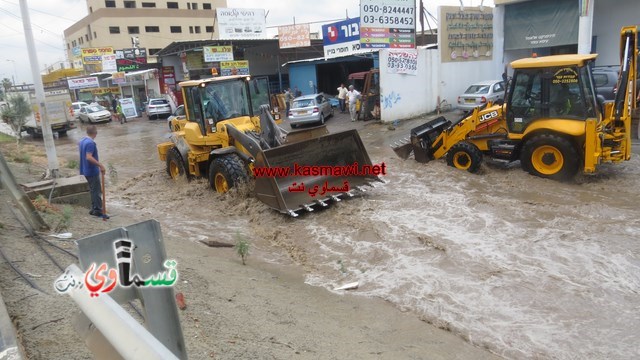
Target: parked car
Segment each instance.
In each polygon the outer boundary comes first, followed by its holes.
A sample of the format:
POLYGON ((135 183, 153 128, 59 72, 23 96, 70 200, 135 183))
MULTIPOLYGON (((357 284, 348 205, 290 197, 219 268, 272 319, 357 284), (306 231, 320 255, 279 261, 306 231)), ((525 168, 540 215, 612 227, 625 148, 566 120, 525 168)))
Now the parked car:
POLYGON ((159 98, 155 99, 150 99, 146 106, 145 112, 146 112, 149 119, 156 118, 163 115, 166 117, 170 116, 172 113, 171 107, 169 103, 166 99, 159 98))
POLYGON ((289 121, 292 128, 296 128, 298 125, 312 123, 317 123, 324 124, 327 117, 332 116, 334 112, 334 109, 328 99, 322 94, 313 94, 299 97, 294 99, 288 114, 289 121))
POLYGON ((79 118, 79 112, 82 107, 90 105, 85 102, 73 102, 72 105, 73 118, 74 120, 78 120, 79 118))
POLYGON ((168 126, 170 131, 173 131, 173 128, 171 126, 171 122, 174 118, 175 119, 181 120, 186 118, 185 109, 184 110, 184 105, 179 105, 176 109, 167 119, 168 126))
POLYGON ((501 101, 504 99, 505 91, 505 84, 503 80, 491 80, 489 81, 484 81, 475 83, 469 86, 466 91, 457 98, 457 107, 465 111, 472 110, 476 107, 484 105, 489 102, 495 102, 499 100, 501 101))
POLYGON ((92 105, 83 106, 79 111, 79 119, 82 123, 86 122, 91 123, 104 122, 108 122, 112 121, 112 113, 104 107, 100 105, 96 105, 92 104, 92 105))
POLYGON ((614 100, 617 89, 617 83, 619 75, 617 68, 609 67, 595 67, 592 71, 595 86, 597 95, 602 95, 605 100, 614 100))

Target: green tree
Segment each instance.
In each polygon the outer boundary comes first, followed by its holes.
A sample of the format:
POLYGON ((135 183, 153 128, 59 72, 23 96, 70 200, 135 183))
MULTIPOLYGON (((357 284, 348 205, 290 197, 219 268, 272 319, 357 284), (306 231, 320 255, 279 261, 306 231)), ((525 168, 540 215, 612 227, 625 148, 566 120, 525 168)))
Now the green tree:
POLYGON ((0 115, 4 121, 10 125, 12 129, 17 135, 17 142, 21 139, 22 126, 26 123, 28 116, 32 113, 30 102, 20 94, 11 94, 13 95, 7 98, 7 106, 1 111, 0 115))
POLYGON ((9 89, 13 86, 12 82, 9 78, 6 78, 2 79, 2 86, 4 90, 5 94, 9 92, 9 89))

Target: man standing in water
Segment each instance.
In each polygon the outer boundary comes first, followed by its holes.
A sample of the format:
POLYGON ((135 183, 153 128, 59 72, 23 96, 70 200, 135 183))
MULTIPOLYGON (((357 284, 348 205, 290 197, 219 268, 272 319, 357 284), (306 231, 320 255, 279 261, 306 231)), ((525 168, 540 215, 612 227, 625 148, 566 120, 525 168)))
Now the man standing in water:
POLYGON ((103 214, 102 203, 102 199, 100 173, 104 174, 106 171, 105 167, 99 162, 98 150, 94 140, 97 135, 97 129, 95 125, 89 125, 86 130, 87 136, 81 139, 79 143, 80 160, 79 165, 80 175, 84 175, 89 185, 91 197, 92 208, 89 214, 98 217, 109 218, 109 215, 103 214))

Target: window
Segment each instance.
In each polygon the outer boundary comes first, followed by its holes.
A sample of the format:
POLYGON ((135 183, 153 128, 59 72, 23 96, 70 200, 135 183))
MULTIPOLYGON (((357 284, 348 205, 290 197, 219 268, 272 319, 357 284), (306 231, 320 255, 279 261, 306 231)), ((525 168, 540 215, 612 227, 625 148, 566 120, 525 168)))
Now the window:
POLYGON ((141 4, 143 8, 154 8, 156 7, 156 3, 154 2, 142 2, 142 4, 141 4))
POLYGON ((97 39, 97 33, 95 30, 93 33, 93 38, 96 39, 97 39))
POLYGON ((71 47, 76 47, 77 45, 77 43, 74 39, 71 44, 73 46, 71 47))
POLYGON ((211 3, 203 3, 203 9, 206 10, 211 10, 212 8, 211 3))
POLYGON ((88 43, 89 39, 89 35, 87 34, 85 34, 85 41, 87 41, 88 43))
POLYGON ((109 33, 112 34, 120 34, 120 28, 117 26, 110 26, 109 29, 109 33))
POLYGON ((496 83, 493 88, 493 92, 495 93, 504 91, 503 83, 496 83))
POLYGON ((129 26, 127 29, 129 34, 139 34, 139 27, 137 26, 129 26))
POLYGON ((171 26, 170 28, 170 32, 173 33, 182 33, 182 31, 181 26, 171 26))
POLYGON ((177 2, 167 2, 167 8, 172 9, 178 9, 179 7, 177 2))
POLYGON ((106 0, 105 3, 105 7, 108 8, 114 8, 116 7, 116 3, 115 0, 106 0))
POLYGON ((145 26, 145 32, 150 33, 156 33, 160 31, 159 28, 159 26, 145 26))
POLYGON ((195 29, 195 33, 201 33, 201 27, 199 26, 195 26, 194 31, 195 29))
POLYGON ((197 10, 198 8, 198 4, 196 3, 191 3, 191 9, 193 10, 197 10))
POLYGON ((205 29, 206 32, 209 33, 213 33, 213 26, 206 26, 205 29))
POLYGON ((189 26, 189 31, 190 33, 194 33, 194 31, 193 26, 189 26))
POLYGON ((148 49, 148 55, 151 56, 155 55, 157 53, 162 49, 160 48, 150 48, 152 49, 148 49))
POLYGON ((68 42, 67 44, 67 49, 70 50, 71 48, 70 44, 68 42))
POLYGON ((135 1, 124 1, 124 7, 127 8, 136 8, 136 4, 135 1))
POLYGON ((190 9, 191 9, 191 3, 187 3, 187 8, 190 9))

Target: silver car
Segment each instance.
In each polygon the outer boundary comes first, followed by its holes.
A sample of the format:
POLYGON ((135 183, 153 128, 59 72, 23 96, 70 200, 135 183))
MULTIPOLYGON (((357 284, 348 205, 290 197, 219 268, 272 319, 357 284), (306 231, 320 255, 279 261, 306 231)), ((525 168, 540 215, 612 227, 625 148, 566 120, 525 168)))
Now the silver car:
POLYGON ((313 94, 299 97, 294 99, 292 106, 288 114, 289 122, 292 128, 296 128, 299 125, 311 123, 315 123, 324 124, 327 117, 334 115, 334 110, 329 101, 323 94, 313 94))
POLYGON ((494 103, 499 100, 503 100, 505 93, 505 84, 503 80, 492 80, 488 81, 484 81, 476 83, 468 87, 466 91, 457 98, 457 108, 464 110, 472 110, 476 107, 484 105, 490 102, 494 103))

